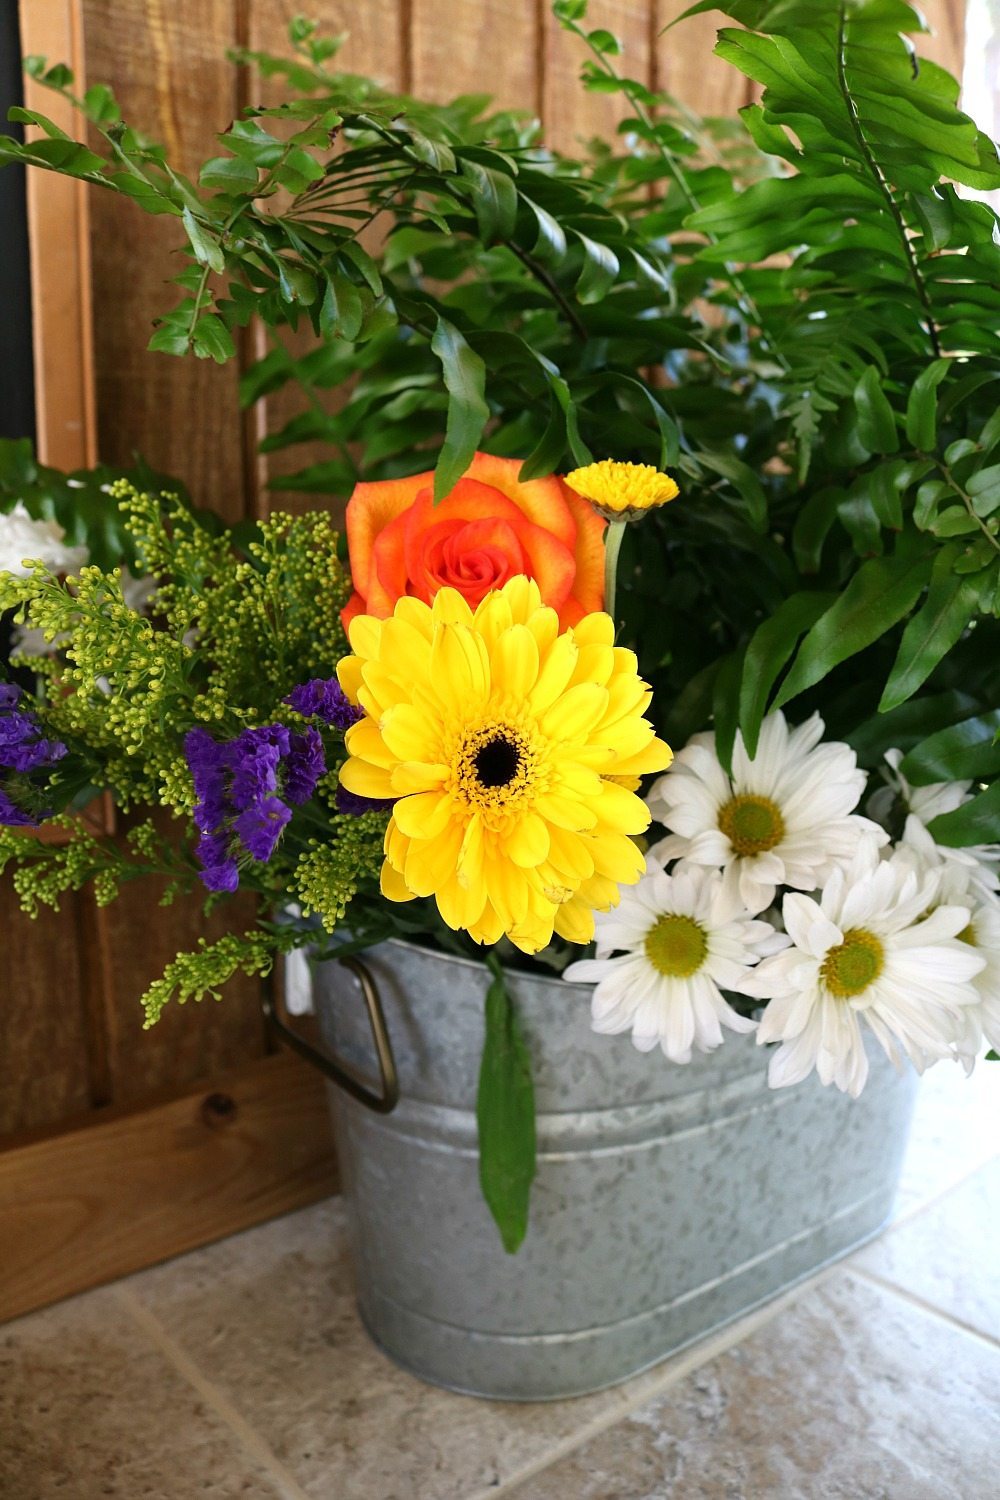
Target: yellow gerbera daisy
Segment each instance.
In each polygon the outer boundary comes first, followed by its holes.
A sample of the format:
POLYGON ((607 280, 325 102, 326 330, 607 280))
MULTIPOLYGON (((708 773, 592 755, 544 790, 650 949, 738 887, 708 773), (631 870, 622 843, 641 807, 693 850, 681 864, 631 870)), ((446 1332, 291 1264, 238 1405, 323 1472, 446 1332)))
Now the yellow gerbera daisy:
POLYGON ((635 654, 615 646, 612 620, 594 612, 561 635, 555 610, 542 606, 536 583, 520 575, 486 596, 474 613, 456 590, 442 587, 431 604, 403 597, 388 620, 358 615, 349 627, 352 651, 337 668, 341 686, 366 715, 345 737, 350 756, 339 777, 346 790, 365 797, 397 799, 386 833, 382 891, 392 901, 434 896, 444 921, 488 945, 505 935, 527 953, 544 948, 554 933, 583 944, 593 936, 593 912, 617 905, 619 885, 635 883, 644 871, 643 855, 631 836, 644 832, 651 818, 643 802, 620 781, 668 766, 672 754, 643 716, 652 694, 637 675, 635 654))

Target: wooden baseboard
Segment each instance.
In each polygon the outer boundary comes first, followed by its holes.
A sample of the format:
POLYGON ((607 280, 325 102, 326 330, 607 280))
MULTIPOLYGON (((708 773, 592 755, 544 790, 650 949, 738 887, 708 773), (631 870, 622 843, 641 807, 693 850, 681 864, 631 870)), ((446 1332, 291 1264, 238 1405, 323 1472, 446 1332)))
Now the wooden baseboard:
POLYGON ((332 1194, 338 1187, 337 1171, 324 1087, 317 1074, 291 1054, 279 1052, 182 1095, 139 1107, 100 1110, 77 1126, 11 1139, 0 1151, 0 1322, 130 1273, 332 1194))

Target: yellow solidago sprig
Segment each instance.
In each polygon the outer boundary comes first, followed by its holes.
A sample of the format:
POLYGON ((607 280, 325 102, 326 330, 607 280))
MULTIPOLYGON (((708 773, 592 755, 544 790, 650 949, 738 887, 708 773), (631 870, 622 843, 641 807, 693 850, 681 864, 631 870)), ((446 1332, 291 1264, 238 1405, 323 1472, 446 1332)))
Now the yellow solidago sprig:
POLYGON ((393 902, 433 896, 446 924, 490 945, 505 935, 526 953, 544 949, 555 933, 582 944, 594 935, 593 912, 617 905, 620 885, 637 882, 645 866, 635 838, 648 827, 650 813, 628 783, 670 764, 671 752, 643 716, 651 697, 632 652, 615 646, 613 620, 602 612, 591 613, 561 635, 556 611, 542 605, 537 583, 519 575, 486 596, 474 613, 456 590, 442 587, 430 606, 412 597, 399 600, 390 619, 357 616, 349 628, 353 654, 339 664, 340 685, 366 716, 346 734, 349 758, 339 773, 342 786, 363 798, 396 799, 385 837, 381 889, 393 902))
POLYGON ((677 497, 679 490, 674 479, 651 466, 607 459, 575 469, 565 476, 565 482, 609 522, 604 538, 605 556, 605 609, 615 618, 617 568, 625 524, 636 521, 677 497))

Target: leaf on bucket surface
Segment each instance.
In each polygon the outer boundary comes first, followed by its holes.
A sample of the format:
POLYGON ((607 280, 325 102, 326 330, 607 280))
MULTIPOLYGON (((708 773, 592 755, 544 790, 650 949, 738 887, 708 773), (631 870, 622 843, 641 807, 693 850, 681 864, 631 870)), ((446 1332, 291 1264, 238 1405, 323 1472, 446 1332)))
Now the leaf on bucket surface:
POLYGON ((535 1108, 530 1058, 499 962, 492 953, 487 959, 494 976, 487 993, 485 1014, 486 1032, 479 1079, 477 1108, 480 1160, 480 1181, 483 1195, 498 1227, 505 1250, 515 1254, 527 1232, 530 1191, 536 1168, 535 1108))

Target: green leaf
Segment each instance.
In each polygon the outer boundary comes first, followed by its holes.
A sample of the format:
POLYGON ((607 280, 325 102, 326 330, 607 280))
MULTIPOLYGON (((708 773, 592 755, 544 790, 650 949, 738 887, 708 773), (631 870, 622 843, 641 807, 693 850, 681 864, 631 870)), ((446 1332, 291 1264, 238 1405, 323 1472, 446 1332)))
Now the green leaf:
POLYGON ((813 626, 799 650, 792 669, 775 699, 774 708, 780 707, 825 677, 839 664, 869 646, 910 612, 922 592, 930 573, 931 558, 927 555, 905 555, 870 559, 862 564, 839 599, 813 626))
POLYGON ((879 703, 879 712, 888 712, 910 698, 957 642, 976 612, 978 587, 975 581, 954 573, 954 564, 962 548, 953 545, 942 549, 935 561, 927 597, 922 607, 907 624, 893 667, 879 703))
POLYGON ((993 783, 987 790, 953 811, 936 817, 928 825, 928 830, 936 842, 952 847, 965 847, 996 842, 1000 837, 1000 781, 993 783))
POLYGON ((497 240, 505 241, 513 236, 517 215, 517 190, 511 177, 500 170, 486 166, 475 160, 463 159, 461 166, 461 175, 469 180, 468 190, 476 217, 479 234, 487 246, 497 240))
POLYGON ((193 251, 199 262, 210 267, 213 271, 222 272, 225 268, 225 256, 218 239, 196 220, 189 208, 184 206, 181 216, 193 251))
POLYGON ((565 232, 556 218, 545 209, 523 194, 522 199, 532 211, 538 225, 538 236, 533 247, 533 253, 537 258, 556 264, 560 263, 566 255, 567 243, 565 232))
POLYGON ((912 386, 908 400, 906 415, 906 431, 908 440, 913 447, 925 453, 932 453, 936 444, 937 416, 937 388, 948 373, 953 361, 947 358, 933 360, 919 375, 912 386))
POLYGON ((477 448, 489 416, 489 408, 484 398, 486 366, 455 326, 439 315, 431 344, 432 351, 441 362, 444 381, 449 397, 445 438, 435 470, 434 503, 446 496, 466 471, 477 448))
POLYGON ((893 411, 882 389, 882 375, 876 367, 869 366, 858 381, 854 391, 854 400, 857 417, 858 432, 862 442, 870 451, 885 454, 898 452, 899 438, 893 411))
POLYGON ((901 773, 915 786, 964 780, 980 780, 1000 774, 1000 709, 963 720, 924 739, 905 756, 900 766, 901 773))
POLYGON ((809 592, 796 594, 785 600, 772 617, 758 627, 747 646, 739 697, 739 722, 748 756, 753 759, 756 754, 761 723, 764 716, 771 688, 790 657, 799 639, 832 604, 837 595, 827 592, 809 592))
POLYGON ((730 480, 744 500, 750 525, 759 532, 764 532, 767 524, 767 497, 759 478, 749 465, 729 454, 699 450, 697 457, 699 463, 730 480))
POLYGON ((361 331, 364 317, 364 308, 358 287, 346 277, 335 272, 328 279, 319 314, 320 330, 325 338, 337 337, 352 343, 361 331))
POLYGON ((196 322, 193 333, 193 351, 198 358, 209 357, 220 364, 235 356, 236 350, 231 334, 220 318, 213 314, 202 314, 196 322))
POLYGON ((610 248, 593 240, 578 230, 574 230, 584 250, 583 268, 576 284, 576 296, 582 304, 600 303, 614 283, 619 271, 619 260, 610 248))
POLYGON ((823 545, 838 514, 838 508, 847 499, 846 490, 836 486, 828 486, 815 492, 802 504, 795 521, 792 539, 796 564, 802 573, 816 573, 820 570, 823 545))
POLYGON ((978 516, 987 517, 1000 506, 1000 465, 992 465, 981 470, 971 476, 967 482, 967 491, 972 498, 973 508, 978 516))
POLYGON ((199 184, 206 189, 217 189, 230 194, 241 194, 252 193, 258 184, 258 170, 252 162, 237 156, 214 157, 205 162, 199 174, 199 184))
POLYGON ((714 682, 712 704, 717 755, 726 773, 731 775, 732 757, 738 723, 741 698, 741 681, 744 665, 744 652, 737 651, 724 658, 714 682))
POLYGON ((480 1182, 483 1196, 497 1225, 505 1250, 512 1255, 520 1247, 527 1233, 531 1185, 536 1171, 536 1136, 534 1094, 530 1055, 524 1040, 499 962, 491 952, 487 959, 494 976, 487 993, 485 1011, 485 1037, 477 1095, 480 1182))

